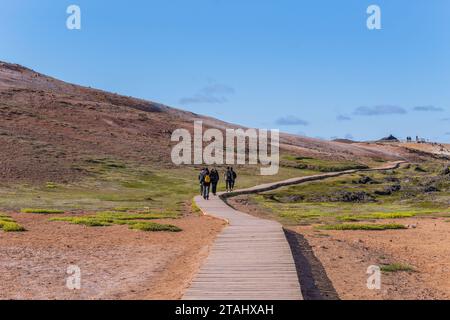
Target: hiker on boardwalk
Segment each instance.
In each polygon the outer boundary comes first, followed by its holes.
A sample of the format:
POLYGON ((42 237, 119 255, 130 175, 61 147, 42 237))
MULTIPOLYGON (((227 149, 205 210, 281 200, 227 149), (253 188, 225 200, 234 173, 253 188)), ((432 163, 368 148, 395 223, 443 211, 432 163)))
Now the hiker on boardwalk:
POLYGON ((220 177, 218 171, 214 168, 213 170, 212 168, 210 175, 212 188, 212 192, 215 197, 217 193, 217 186, 220 179, 220 177))
POLYGON ((203 180, 203 197, 205 200, 209 200, 209 196, 211 183, 211 177, 210 173, 208 169, 206 169, 203 180))
POLYGON ((200 195, 203 196, 204 194, 204 187, 203 189, 204 184, 204 180, 207 168, 203 168, 200 172, 198 178, 200 186, 200 195))
POLYGON ((231 190, 232 192, 234 189, 237 177, 237 175, 233 168, 231 166, 231 170, 230 168, 232 175, 231 190))
POLYGON ((233 181, 233 172, 231 171, 231 167, 227 167, 227 169, 224 175, 225 180, 226 184, 226 190, 227 192, 231 192, 232 191, 233 181))

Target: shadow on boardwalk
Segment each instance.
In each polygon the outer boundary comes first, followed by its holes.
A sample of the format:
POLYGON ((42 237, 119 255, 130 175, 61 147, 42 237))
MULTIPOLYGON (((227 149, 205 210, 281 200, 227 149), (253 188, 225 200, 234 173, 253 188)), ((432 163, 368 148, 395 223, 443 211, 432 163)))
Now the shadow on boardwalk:
POLYGON ((331 281, 328 277, 324 268, 320 261, 315 256, 311 247, 306 239, 300 234, 288 229, 284 229, 285 234, 292 251, 301 288, 304 300, 339 300, 339 296, 333 286, 331 281))

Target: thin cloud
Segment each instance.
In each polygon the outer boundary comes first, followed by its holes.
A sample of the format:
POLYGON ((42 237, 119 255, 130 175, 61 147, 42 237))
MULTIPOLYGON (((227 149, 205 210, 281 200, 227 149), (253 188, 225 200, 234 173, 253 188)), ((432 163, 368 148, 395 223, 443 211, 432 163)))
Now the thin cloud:
POLYGON ((379 106, 374 106, 370 107, 364 106, 359 107, 355 110, 353 114, 359 116, 376 116, 383 115, 402 114, 406 114, 407 112, 405 109, 399 106, 387 105, 377 105, 379 106))
POLYGON ((287 116, 285 117, 279 118, 276 122, 277 125, 284 126, 306 126, 310 124, 306 121, 298 118, 294 116, 287 116))
POLYGON ((450 136, 450 132, 447 132, 444 134, 450 136))
POLYGON ((431 106, 418 106, 413 108, 414 111, 425 112, 443 112, 444 110, 444 109, 440 107, 433 106, 429 105, 431 106))
POLYGON ((352 120, 352 118, 348 116, 344 115, 338 115, 336 118, 337 121, 348 121, 352 120))
POLYGON ((228 99, 225 97, 217 97, 201 94, 197 94, 191 97, 187 97, 180 99, 179 103, 183 105, 192 104, 206 104, 204 103, 211 104, 222 104, 228 102, 228 99))
POLYGON ((442 121, 450 121, 450 118, 444 118, 442 119, 440 120, 442 121))
POLYGON ((192 104, 221 104, 225 103, 229 101, 228 96, 235 93, 235 89, 227 85, 217 83, 213 83, 208 85, 203 88, 197 93, 190 97, 185 97, 180 99, 179 103, 183 105, 192 104))

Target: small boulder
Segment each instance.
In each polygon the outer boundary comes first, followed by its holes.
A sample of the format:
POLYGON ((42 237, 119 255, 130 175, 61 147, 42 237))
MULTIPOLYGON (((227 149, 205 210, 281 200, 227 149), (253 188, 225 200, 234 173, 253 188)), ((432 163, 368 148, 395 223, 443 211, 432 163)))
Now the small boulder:
POLYGON ((364 176, 362 177, 358 180, 359 185, 360 184, 372 184, 374 181, 371 177, 367 176, 364 176))
POLYGON ((439 192, 440 190, 435 186, 427 186, 426 188, 425 186, 424 192, 426 193, 430 193, 439 192))

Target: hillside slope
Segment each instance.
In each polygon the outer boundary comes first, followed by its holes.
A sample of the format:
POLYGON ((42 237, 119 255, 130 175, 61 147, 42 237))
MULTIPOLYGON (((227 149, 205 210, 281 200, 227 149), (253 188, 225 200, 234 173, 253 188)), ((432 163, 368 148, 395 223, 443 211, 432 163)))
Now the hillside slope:
MULTIPOLYGON (((194 120, 203 120, 206 127, 224 128, 237 126, 207 117, 169 107, 161 104, 70 84, 44 75, 19 65, 0 62, 0 177, 2 181, 70 181, 84 175, 76 165, 85 159, 111 158, 166 167, 170 167, 171 133, 178 128, 192 129, 194 120)), ((395 160, 405 156, 405 149, 392 147, 386 148, 326 141, 291 135, 281 134, 281 148, 283 153, 326 159, 335 159, 357 160, 363 162, 374 160, 395 160)))

